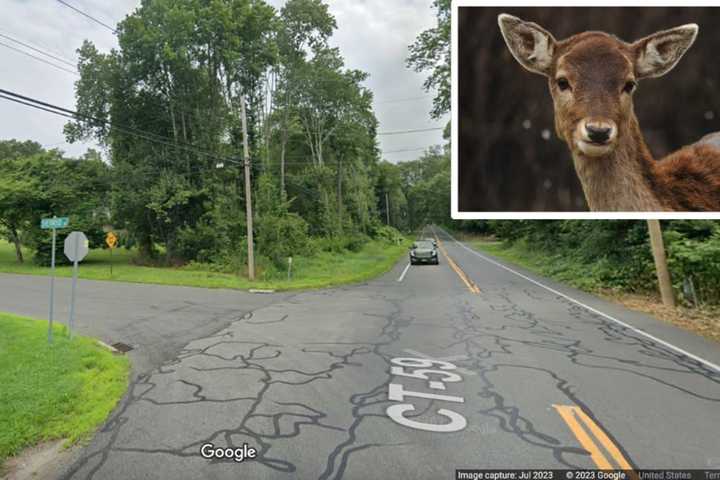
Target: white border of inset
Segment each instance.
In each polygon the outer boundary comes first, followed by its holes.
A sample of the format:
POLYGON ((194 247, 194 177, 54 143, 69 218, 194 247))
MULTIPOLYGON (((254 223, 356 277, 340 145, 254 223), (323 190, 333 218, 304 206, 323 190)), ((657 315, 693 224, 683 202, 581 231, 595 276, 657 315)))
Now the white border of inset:
POLYGON ((460 7, 484 7, 488 8, 505 6, 520 7, 542 6, 553 7, 714 7, 720 7, 720 1, 698 1, 682 4, 677 1, 648 1, 644 2, 634 1, 625 2, 614 0, 601 3, 596 1, 580 0, 571 1, 565 0, 536 0, 516 1, 510 0, 485 3, 480 0, 453 0, 451 18, 451 210, 452 218, 458 220, 493 219, 601 219, 605 220, 618 219, 720 219, 720 212, 549 212, 543 211, 531 212, 459 212, 459 173, 458 156, 459 152, 458 137, 459 133, 458 64, 458 12, 460 7))

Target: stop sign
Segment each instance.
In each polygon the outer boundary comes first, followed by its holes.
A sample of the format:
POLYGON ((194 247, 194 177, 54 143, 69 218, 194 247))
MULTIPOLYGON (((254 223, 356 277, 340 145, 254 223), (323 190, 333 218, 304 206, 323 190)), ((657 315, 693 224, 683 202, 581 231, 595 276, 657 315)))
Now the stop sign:
POLYGON ((69 260, 73 262, 81 262, 89 252, 89 241, 83 232, 72 232, 66 237, 64 244, 64 253, 69 260))

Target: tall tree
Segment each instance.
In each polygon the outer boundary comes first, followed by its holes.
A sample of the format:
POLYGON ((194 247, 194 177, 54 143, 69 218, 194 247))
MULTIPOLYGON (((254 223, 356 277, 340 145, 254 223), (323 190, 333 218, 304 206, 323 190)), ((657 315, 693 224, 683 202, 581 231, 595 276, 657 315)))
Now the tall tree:
POLYGON ((409 48, 410 54, 407 60, 407 65, 418 72, 430 72, 424 84, 427 91, 437 90, 431 114, 433 118, 439 118, 450 111, 451 93, 451 59, 450 44, 451 22, 451 0, 434 0, 433 5, 436 10, 438 25, 419 34, 415 41, 409 48))

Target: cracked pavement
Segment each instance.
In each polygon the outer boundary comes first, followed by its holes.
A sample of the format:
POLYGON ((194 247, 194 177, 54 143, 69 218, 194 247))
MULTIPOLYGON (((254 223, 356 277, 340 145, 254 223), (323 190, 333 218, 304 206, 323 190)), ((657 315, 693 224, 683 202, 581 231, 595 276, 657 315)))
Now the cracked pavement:
MULTIPOLYGON (((472 294, 443 257, 439 266, 413 266, 401 283, 397 279, 407 263, 402 261, 387 275, 365 284, 320 291, 265 296, 190 289, 175 303, 194 302, 189 312, 161 306, 161 317, 115 328, 115 332, 130 328, 139 339, 146 328, 151 341, 141 342, 133 353, 141 361, 125 398, 75 462, 60 469, 57 479, 207 478, 328 479, 453 478, 458 468, 596 468, 590 455, 553 406, 578 406, 591 417, 634 468, 720 468, 720 372, 492 263, 438 231, 449 254, 481 290, 472 294), (452 433, 420 430, 396 423, 385 410, 396 403, 387 397, 391 382, 411 391, 461 397, 463 403, 415 396, 404 399, 415 408, 404 417, 430 425, 448 423, 438 409, 450 409, 467 419, 467 427, 452 433), (392 374, 390 368, 397 357, 449 359, 462 379, 431 390, 423 379, 392 374), (218 447, 249 445, 257 449, 257 458, 238 463, 230 459, 203 459, 200 446, 209 442, 218 447), (165 332, 172 331, 176 314, 183 324, 182 335, 159 342, 165 332), (151 354, 158 340, 163 354, 151 354)), ((720 347, 691 334, 528 273, 522 273, 578 301, 718 365, 720 347)), ((107 296, 84 299, 86 312, 98 313, 107 296)), ((92 330, 88 321, 80 321, 80 332, 102 337, 110 328, 92 330)), ((140 319, 151 306, 124 302, 140 319)), ((162 305, 160 293, 153 295, 152 305, 162 305)), ((16 304, 14 312, 32 313, 16 304)), ((0 309, 6 310, 6 297, 2 297, 0 309)))

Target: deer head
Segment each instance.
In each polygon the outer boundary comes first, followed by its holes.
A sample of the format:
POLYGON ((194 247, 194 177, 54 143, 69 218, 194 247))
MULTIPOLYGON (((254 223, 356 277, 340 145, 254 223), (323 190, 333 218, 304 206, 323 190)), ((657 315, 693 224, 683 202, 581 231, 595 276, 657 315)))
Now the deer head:
POLYGON ((656 33, 629 44, 603 32, 586 32, 558 42, 548 31, 537 25, 506 14, 500 14, 498 21, 503 37, 514 58, 527 70, 548 77, 550 91, 554 103, 556 132, 568 145, 573 154, 588 157, 601 157, 609 155, 624 139, 638 129, 632 100, 638 81, 645 78, 662 76, 672 69, 694 42, 698 31, 697 24, 689 24, 656 33))

